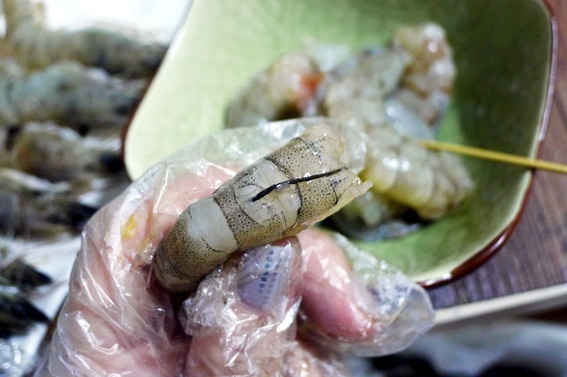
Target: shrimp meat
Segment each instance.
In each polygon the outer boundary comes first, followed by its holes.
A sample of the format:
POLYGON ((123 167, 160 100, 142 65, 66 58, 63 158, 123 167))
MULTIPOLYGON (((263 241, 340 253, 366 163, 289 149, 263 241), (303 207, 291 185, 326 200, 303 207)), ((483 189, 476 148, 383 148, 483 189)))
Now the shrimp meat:
POLYGON ((444 152, 431 151, 421 146, 418 141, 401 135, 388 125, 368 130, 368 147, 367 164, 360 176, 373 182, 373 191, 415 210, 422 219, 438 219, 457 206, 472 190, 473 184, 465 168, 457 157, 444 152))
POLYGON ((227 113, 227 127, 233 127, 252 126, 264 122, 297 117, 307 111, 316 90, 324 75, 316 62, 310 55, 303 51, 296 51, 279 57, 271 66, 254 77, 249 83, 229 105, 227 113))

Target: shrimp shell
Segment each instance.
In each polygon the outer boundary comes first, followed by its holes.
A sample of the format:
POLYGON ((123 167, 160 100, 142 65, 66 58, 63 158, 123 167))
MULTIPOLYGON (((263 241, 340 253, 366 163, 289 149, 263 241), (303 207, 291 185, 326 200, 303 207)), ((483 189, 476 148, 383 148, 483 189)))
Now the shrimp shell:
POLYGON ((370 183, 362 183, 358 176, 340 162, 342 140, 326 125, 318 125, 307 129, 305 133, 236 174, 234 178, 220 186, 212 195, 191 205, 182 213, 172 229, 157 249, 153 265, 156 278, 168 291, 190 291, 195 289, 202 277, 229 257, 233 252, 245 250, 296 234, 335 212, 356 196, 363 194, 370 187, 370 183))

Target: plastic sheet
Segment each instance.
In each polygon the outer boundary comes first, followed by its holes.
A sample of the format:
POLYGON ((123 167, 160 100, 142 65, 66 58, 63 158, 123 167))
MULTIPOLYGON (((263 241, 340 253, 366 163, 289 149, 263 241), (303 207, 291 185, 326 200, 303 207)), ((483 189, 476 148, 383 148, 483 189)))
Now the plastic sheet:
MULTIPOLYGON (((334 246, 325 244, 333 241, 347 260, 339 271, 332 271, 328 266, 324 266, 328 276, 323 277, 324 282, 310 285, 310 290, 316 293, 309 293, 314 296, 327 295, 333 289, 341 295, 359 294, 348 300, 329 300, 331 305, 351 305, 340 309, 353 313, 361 327, 358 331, 352 331, 353 326, 346 332, 335 326, 322 324, 320 320, 313 321, 313 313, 307 312, 306 321, 308 325, 303 327, 304 335, 327 347, 349 355, 362 356, 380 356, 400 351, 412 343, 433 324, 434 312, 426 292, 393 266, 356 247, 340 234, 336 233, 331 236, 332 241, 311 240, 305 241, 304 253, 308 254, 305 259, 310 260, 310 254, 317 254, 316 248, 325 247, 330 249, 334 246), (333 286, 330 290, 325 284, 330 281, 333 286), (343 279, 336 279, 339 275, 343 279)), ((329 263, 317 259, 314 263, 321 265, 329 263)), ((335 262, 332 268, 339 269, 342 264, 335 262)), ((312 235, 303 235, 304 239, 312 235)), ((310 264, 311 269, 317 268, 310 264)))
MULTIPOLYGON (((367 253, 347 247, 350 263, 337 242, 319 230, 308 230, 298 234, 298 240, 290 238, 235 256, 207 276, 193 295, 169 294, 156 283, 150 268, 153 254, 180 214, 188 205, 210 194, 239 170, 304 131, 307 127, 321 119, 272 123, 260 127, 229 130, 208 137, 175 154, 149 171, 93 217, 83 233, 83 242, 72 272, 68 296, 61 311, 54 334, 35 376, 197 376, 208 375, 339 376, 348 373, 342 357, 352 352, 367 355, 391 352, 406 346, 432 325, 433 312, 424 291, 400 273, 378 261, 368 264, 367 253), (363 271, 355 267, 360 263, 377 269, 363 271)), ((365 148, 357 132, 335 123, 335 129, 346 141, 344 163, 358 172, 364 162, 365 148)))

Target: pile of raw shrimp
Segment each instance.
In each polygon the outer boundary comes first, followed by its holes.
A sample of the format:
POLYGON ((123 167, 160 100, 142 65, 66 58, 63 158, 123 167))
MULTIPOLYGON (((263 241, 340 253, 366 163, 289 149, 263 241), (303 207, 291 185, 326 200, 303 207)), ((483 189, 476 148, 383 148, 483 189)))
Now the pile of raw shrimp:
POLYGON ((2 6, 7 30, 0 43, 0 342, 12 336, 24 334, 32 324, 47 321, 47 317, 27 299, 31 291, 51 283, 51 278, 35 269, 26 260, 26 250, 29 246, 54 241, 77 234, 89 218, 100 206, 120 192, 128 182, 120 155, 121 135, 148 83, 161 62, 167 47, 160 43, 143 41, 117 32, 96 28, 73 31, 49 30, 44 23, 44 10, 40 4, 26 0, 3 0, 2 6))
POLYGON ((428 150, 420 145, 419 140, 435 138, 449 103, 456 73, 452 50, 443 28, 435 23, 414 25, 403 25, 396 29, 390 43, 384 47, 371 47, 353 53, 341 46, 323 44, 308 47, 282 55, 267 68, 252 78, 230 103, 227 110, 226 123, 228 127, 253 126, 268 121, 302 117, 321 116, 337 120, 354 128, 364 135, 367 152, 366 163, 360 177, 373 183, 372 189, 352 202, 332 217, 332 225, 348 236, 371 241, 405 236, 454 211, 471 192, 473 185, 466 169, 457 157, 446 153, 428 150))

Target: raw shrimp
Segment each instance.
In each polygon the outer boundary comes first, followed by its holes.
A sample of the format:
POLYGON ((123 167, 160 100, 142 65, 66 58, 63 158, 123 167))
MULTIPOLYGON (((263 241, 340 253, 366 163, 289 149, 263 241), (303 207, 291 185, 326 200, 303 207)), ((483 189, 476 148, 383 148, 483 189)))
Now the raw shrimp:
POLYGON ((441 95, 449 96, 455 74, 451 52, 442 29, 438 25, 429 24, 425 25, 401 27, 397 30, 391 47, 383 51, 373 52, 364 52, 345 68, 339 67, 336 75, 330 75, 321 86, 322 110, 324 114, 351 124, 366 133, 368 153, 365 167, 360 177, 372 181, 373 205, 369 205, 369 201, 361 197, 349 205, 350 213, 359 212, 366 225, 373 226, 393 215, 398 216, 401 212, 399 206, 412 208, 422 219, 437 219, 453 209, 471 191, 472 183, 465 169, 456 157, 423 148, 414 138, 433 137, 427 125, 441 116, 441 102, 433 102, 441 95), (414 114, 413 110, 419 104, 423 110, 414 114), (385 213, 386 217, 376 216, 372 211, 385 213), (440 105, 433 109, 432 104, 440 105))
MULTIPOLYGON (((348 216, 352 218, 357 211, 364 223, 371 227, 404 213, 403 207, 413 209, 421 219, 428 220, 440 218, 458 205, 472 190, 473 185, 468 173, 457 157, 447 153, 429 150, 421 146, 418 141, 407 135, 408 128, 413 128, 412 132, 420 136, 427 135, 427 126, 419 119, 412 120, 409 125, 400 125, 405 129, 401 133, 387 117, 382 123, 368 124, 366 114, 373 113, 377 110, 370 107, 368 112, 362 113, 355 118, 350 118, 365 132, 368 152, 364 170, 360 173, 361 178, 373 182, 373 197, 363 202, 364 198, 358 198, 348 206, 350 211, 348 216)), ((394 223, 394 228, 386 231, 394 236, 406 232, 394 223)), ((352 116, 347 108, 344 120, 352 116)), ((341 229, 351 234, 353 233, 342 226, 341 229)), ((366 105, 362 104, 358 109, 364 109, 366 105)))
POLYGON ((282 119, 295 118, 307 111, 317 88, 323 77, 323 73, 314 58, 302 50, 280 56, 271 66, 254 77, 229 105, 227 113, 227 127, 253 126, 259 123, 282 119))
POLYGON ((421 94, 428 95, 438 90, 440 90, 448 94, 451 93, 456 72, 453 60, 452 50, 447 40, 445 32, 438 24, 429 23, 418 25, 401 27, 396 30, 393 37, 393 44, 400 46, 410 53, 411 58, 403 77, 402 84, 405 87, 410 88, 421 94))
POLYGON ((93 174, 114 173, 121 171, 123 166, 119 151, 113 148, 112 143, 108 146, 88 137, 82 137, 77 133, 68 128, 59 127, 53 124, 27 124, 13 135, 10 144, 6 149, 6 154, 0 164, 55 182, 92 176, 93 174))
POLYGON ((370 126, 382 123, 387 119, 388 113, 404 107, 402 111, 415 114, 418 118, 430 125, 435 125, 440 121, 448 103, 456 73, 452 52, 443 29, 435 24, 400 26, 395 32, 390 46, 383 50, 365 50, 353 59, 338 67, 325 77, 318 95, 322 104, 320 113, 354 123, 358 121, 370 126))
POLYGON ((43 22, 43 16, 32 4, 30 0, 4 0, 3 3, 6 20, 6 40, 23 65, 27 68, 35 70, 44 68, 54 63, 66 60, 79 62, 84 65, 100 67, 112 74, 119 74, 130 77, 151 77, 159 66, 168 47, 160 43, 148 43, 112 31, 99 28, 91 28, 75 31, 51 31, 46 28, 43 22))
POLYGON ((43 323, 48 322, 48 317, 29 300, 29 295, 34 289, 53 283, 52 279, 29 264, 25 262, 14 241, 15 240, 1 238, 0 251, 0 338, 23 334, 32 326, 36 323, 43 323))
POLYGON ((322 84, 318 94, 321 100, 319 113, 348 123, 362 130, 369 126, 377 126, 384 122, 385 117, 383 107, 384 98, 397 88, 409 56, 405 50, 398 48, 392 48, 384 50, 368 49, 361 52, 350 61, 339 67, 326 76, 325 80, 322 84))
POLYGON ((450 211, 468 195, 473 186, 467 171, 458 158, 447 153, 427 150, 416 141, 400 134, 386 123, 384 126, 368 129, 368 151, 366 167, 360 174, 361 178, 370 180, 373 184, 372 190, 416 211, 419 216, 424 219, 437 219, 450 211))
POLYGON ((169 291, 189 291, 195 288, 202 277, 228 258, 233 252, 268 243, 295 234, 335 212, 353 198, 364 193, 369 187, 370 183, 362 183, 358 176, 341 162, 342 140, 325 124, 309 127, 305 133, 241 171, 235 177, 218 188, 213 195, 188 206, 156 251, 154 262, 154 272, 159 282, 169 291))
POLYGON ((449 100, 456 74, 456 68, 454 63, 452 51, 443 28, 436 24, 430 23, 426 24, 401 26, 395 32, 393 38, 393 45, 401 47, 409 53, 410 57, 401 81, 401 89, 396 95, 409 109, 421 118, 432 124, 439 121, 449 100))
MULTIPOLYGON (((456 157, 422 148, 415 139, 432 138, 449 101, 455 74, 452 52, 442 28, 434 24, 412 26, 402 26, 395 31, 391 44, 383 49, 365 49, 350 59, 331 66, 329 70, 319 70, 322 74, 315 88, 300 107, 291 101, 296 116, 305 116, 314 113, 344 122, 365 134, 368 154, 361 178, 371 180, 374 185, 372 190, 356 198, 332 218, 344 232, 354 236, 389 238, 396 237, 418 229, 423 220, 437 219, 458 205, 472 189, 472 183, 465 169, 456 157)), ((280 83, 290 84, 291 73, 281 76, 271 75, 269 70, 260 74, 242 93, 236 103, 249 104, 242 108, 252 108, 251 104, 260 103, 262 95, 273 91, 272 97, 289 99, 280 83)), ((274 112, 262 112, 265 121, 273 120, 274 112)), ((300 51, 297 56, 309 56, 307 52, 300 51)), ((312 63, 322 64, 318 59, 312 59, 312 63)))
POLYGON ((33 266, 25 261, 25 257, 21 251, 21 247, 12 239, 2 237, 0 243, 0 280, 6 285, 12 285, 18 289, 21 293, 27 293, 37 288, 53 283, 52 278, 38 270, 33 266))
MULTIPOLYGON (((71 185, 67 182, 63 182, 53 183, 49 181, 20 171, 15 169, 4 167, 0 167, 0 191, 18 192, 27 195, 56 194, 61 193, 66 194, 70 191, 71 185)), ((7 153, 4 150, 3 153, 7 153)))
POLYGON ((15 125, 33 121, 38 122, 51 121, 76 128, 123 127, 129 119, 135 107, 141 98, 146 85, 145 80, 125 81, 111 77, 103 71, 95 69, 88 69, 77 63, 66 62, 51 66, 44 70, 25 76, 18 75, 10 77, 6 76, 0 77, 0 125, 15 125))
POLYGON ((443 29, 434 23, 414 26, 401 26, 395 32, 391 45, 384 49, 365 49, 353 58, 342 62, 334 56, 342 54, 327 46, 331 57, 317 58, 315 51, 301 50, 283 55, 268 68, 255 76, 229 105, 227 123, 229 127, 246 126, 281 119, 315 115, 324 115, 353 123, 362 122, 366 125, 382 124, 388 111, 383 103, 388 98, 405 106, 405 111, 410 111, 429 124, 435 124, 441 117, 448 102, 456 72, 450 47, 443 29))
POLYGON ((341 231, 345 235, 354 239, 370 241, 389 239, 395 239, 414 232, 420 229, 423 224, 423 220, 419 219, 412 211, 405 206, 384 195, 373 190, 370 190, 363 195, 356 198, 331 217, 331 222, 334 228, 341 231))

